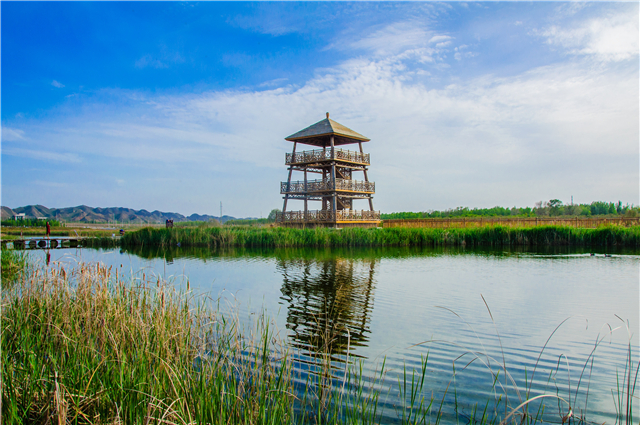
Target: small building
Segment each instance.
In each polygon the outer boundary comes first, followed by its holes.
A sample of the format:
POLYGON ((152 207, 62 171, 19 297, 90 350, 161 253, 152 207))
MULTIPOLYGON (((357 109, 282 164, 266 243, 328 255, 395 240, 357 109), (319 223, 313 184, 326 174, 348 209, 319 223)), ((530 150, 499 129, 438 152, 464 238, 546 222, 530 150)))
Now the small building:
POLYGON ((288 167, 288 180, 281 183, 281 194, 285 195, 282 212, 277 215, 276 221, 279 225, 293 227, 376 227, 380 222, 380 211, 374 211, 372 198, 375 191, 375 183, 369 181, 367 172, 370 165, 370 155, 363 152, 362 144, 370 139, 330 119, 327 112, 326 118, 286 138, 293 143, 292 153, 286 153, 285 162, 288 167), (303 201, 303 210, 291 212, 287 210, 289 200, 303 201), (297 151, 298 144, 310 145, 317 149, 307 151, 297 151), (359 210, 354 207, 354 201, 365 201, 368 208, 359 210), (349 144, 358 144, 359 151, 350 151, 340 147, 349 144), (309 210, 309 201, 321 202, 321 209, 309 210), (361 172, 364 180, 355 180, 354 176, 361 172), (298 180, 292 180, 294 171, 298 173, 298 180), (311 178, 310 173, 319 178, 311 178))
POLYGON ((25 213, 19 213, 14 215, 14 220, 19 221, 27 219, 25 213))

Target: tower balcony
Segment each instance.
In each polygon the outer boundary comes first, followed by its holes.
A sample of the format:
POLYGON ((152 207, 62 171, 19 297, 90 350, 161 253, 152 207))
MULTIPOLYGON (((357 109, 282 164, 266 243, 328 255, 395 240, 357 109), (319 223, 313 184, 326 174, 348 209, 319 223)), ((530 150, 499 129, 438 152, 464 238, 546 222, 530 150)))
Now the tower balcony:
POLYGON ((322 149, 292 153, 286 153, 285 164, 288 165, 295 165, 314 164, 327 161, 339 161, 357 164, 366 166, 370 165, 370 154, 369 154, 334 148, 334 154, 332 157, 330 149, 322 149))
POLYGON ((310 210, 308 211, 297 211, 277 212, 276 217, 276 222, 284 224, 323 223, 348 222, 380 222, 380 211, 354 210, 341 210, 335 211, 327 210, 310 210))
POLYGON ((375 182, 359 181, 343 179, 335 179, 335 186, 332 180, 328 179, 320 179, 316 180, 307 180, 307 182, 301 181, 281 182, 281 194, 298 194, 339 191, 342 192, 349 192, 366 193, 371 194, 375 193, 375 182))

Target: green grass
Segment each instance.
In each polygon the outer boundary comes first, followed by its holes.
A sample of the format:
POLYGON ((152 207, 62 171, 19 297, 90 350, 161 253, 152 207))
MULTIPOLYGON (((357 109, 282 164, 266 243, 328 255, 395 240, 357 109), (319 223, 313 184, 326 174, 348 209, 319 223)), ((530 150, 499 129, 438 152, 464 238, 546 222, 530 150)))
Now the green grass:
POLYGON ((640 247, 640 226, 627 227, 611 225, 592 229, 561 226, 514 227, 492 226, 473 228, 445 229, 435 228, 381 228, 373 229, 351 228, 338 230, 323 228, 310 229, 230 227, 214 228, 185 228, 163 229, 145 228, 135 232, 128 232, 121 240, 122 247, 153 247, 198 246, 215 248, 226 247, 362 247, 389 246, 549 246, 640 247))
POLYGON ((25 272, 27 265, 26 256, 24 252, 4 249, 0 252, 1 260, 1 274, 2 286, 5 287, 12 286, 21 276, 21 274, 25 272))

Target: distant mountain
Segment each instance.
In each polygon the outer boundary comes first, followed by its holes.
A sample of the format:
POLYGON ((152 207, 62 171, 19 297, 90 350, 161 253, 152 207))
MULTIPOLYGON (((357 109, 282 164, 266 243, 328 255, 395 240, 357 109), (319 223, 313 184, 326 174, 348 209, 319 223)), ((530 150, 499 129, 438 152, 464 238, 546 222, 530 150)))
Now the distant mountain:
POLYGON ((4 220, 11 219, 16 213, 10 208, 2 206, 1 209, 1 219, 4 220))
POLYGON ((162 223, 169 219, 175 220, 173 222, 196 221, 208 221, 214 219, 223 223, 236 218, 225 215, 221 219, 215 216, 195 214, 186 217, 178 213, 169 213, 157 211, 150 212, 146 210, 135 210, 128 208, 115 207, 105 208, 95 208, 84 205, 74 207, 50 209, 41 205, 30 205, 13 209, 6 207, 1 207, 2 219, 5 220, 10 219, 17 214, 24 213, 27 218, 33 218, 42 217, 61 220, 67 222, 106 222, 110 221, 127 222, 139 222, 162 223))
POLYGON ((24 207, 17 208, 13 211, 16 213, 24 213, 28 217, 34 217, 32 218, 41 217, 49 217, 51 210, 44 206, 40 205, 31 205, 24 207))

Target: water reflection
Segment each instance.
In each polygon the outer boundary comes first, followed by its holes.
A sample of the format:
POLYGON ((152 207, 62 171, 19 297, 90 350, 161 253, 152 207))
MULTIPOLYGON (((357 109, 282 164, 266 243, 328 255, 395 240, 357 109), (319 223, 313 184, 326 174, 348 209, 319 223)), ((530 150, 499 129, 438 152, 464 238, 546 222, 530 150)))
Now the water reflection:
POLYGON ((195 247, 173 247, 135 247, 121 248, 119 252, 125 255, 130 254, 140 258, 149 259, 163 259, 169 264, 181 259, 207 260, 221 258, 253 258, 266 259, 270 258, 285 259, 307 259, 319 261, 329 260, 333 258, 364 259, 400 258, 471 255, 498 257, 507 257, 523 255, 581 255, 593 253, 601 254, 638 255, 638 248, 602 247, 544 246, 536 247, 517 246, 513 247, 433 247, 429 246, 419 247, 414 246, 410 247, 403 246, 393 247, 321 248, 281 248, 259 247, 231 247, 217 248, 195 247))
POLYGON ((370 331, 370 321, 374 303, 375 269, 379 259, 358 259, 339 257, 332 257, 320 261, 310 258, 280 258, 277 262, 277 270, 282 273, 283 278, 281 302, 287 305, 286 327, 292 332, 291 337, 294 346, 305 351, 329 354, 332 358, 346 356, 348 348, 351 355, 358 355, 352 351, 355 347, 368 345, 370 331))

